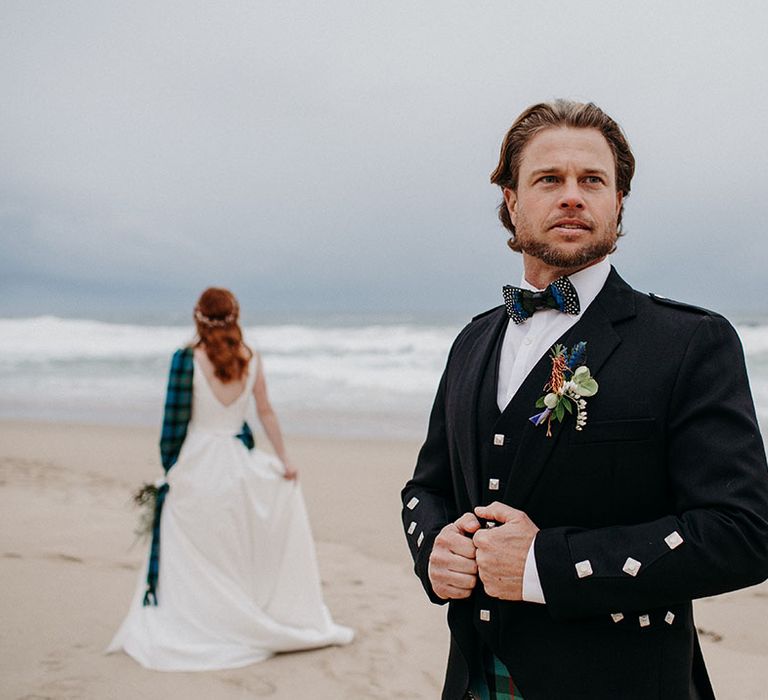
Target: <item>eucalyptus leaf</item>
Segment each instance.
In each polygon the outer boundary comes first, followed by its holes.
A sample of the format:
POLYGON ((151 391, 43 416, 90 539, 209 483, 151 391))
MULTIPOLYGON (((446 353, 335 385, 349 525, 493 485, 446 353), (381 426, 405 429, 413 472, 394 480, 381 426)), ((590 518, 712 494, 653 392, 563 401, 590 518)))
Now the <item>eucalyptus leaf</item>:
POLYGON ((544 408, 545 406, 544 397, 541 397, 536 401, 535 406, 537 408, 544 408))
POLYGON ((554 410, 554 416, 558 421, 562 421, 564 416, 565 411, 562 400, 560 401, 554 410))
POLYGON ((593 396, 597 393, 598 389, 598 384, 596 380, 590 378, 579 385, 578 393, 584 397, 589 397, 593 396))
POLYGON ((562 397, 561 403, 569 413, 573 414, 573 407, 570 399, 566 397, 562 397))

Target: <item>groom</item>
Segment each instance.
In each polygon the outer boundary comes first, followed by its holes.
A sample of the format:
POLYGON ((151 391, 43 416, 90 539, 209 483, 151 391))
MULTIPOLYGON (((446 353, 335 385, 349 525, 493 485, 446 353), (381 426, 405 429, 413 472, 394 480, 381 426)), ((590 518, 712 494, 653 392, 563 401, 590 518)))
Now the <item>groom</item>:
POLYGON ((504 288, 505 305, 475 317, 452 344, 413 477, 403 489, 403 523, 416 571, 432 602, 448 604, 451 643, 443 698, 523 698, 529 700, 714 698, 694 627, 691 600, 759 583, 768 576, 768 469, 748 385, 741 345, 732 327, 720 314, 632 290, 611 266, 606 256, 614 251, 634 169, 634 158, 620 127, 597 106, 560 100, 527 108, 507 133, 492 181, 502 189, 501 221, 512 234, 508 245, 523 255, 524 277, 519 287, 504 288))

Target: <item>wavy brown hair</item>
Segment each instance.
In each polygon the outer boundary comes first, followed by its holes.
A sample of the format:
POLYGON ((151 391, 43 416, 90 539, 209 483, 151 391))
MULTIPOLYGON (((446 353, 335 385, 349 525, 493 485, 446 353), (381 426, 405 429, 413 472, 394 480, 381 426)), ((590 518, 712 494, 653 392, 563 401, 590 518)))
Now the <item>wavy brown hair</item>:
POLYGON ((195 307, 194 315, 198 336, 195 343, 196 347, 202 345, 214 368, 214 375, 225 383, 242 379, 253 351, 243 342, 242 332, 238 322, 239 314, 239 305, 233 293, 227 289, 211 287, 205 290, 200 297, 195 307))
MULTIPOLYGON (((613 154, 616 173, 616 186, 625 199, 630 194, 631 182, 635 168, 635 160, 626 137, 618 124, 609 116, 593 103, 583 103, 562 99, 552 102, 535 104, 524 111, 515 121, 505 136, 501 148, 499 163, 490 177, 491 182, 503 189, 517 190, 520 165, 525 147, 535 135, 548 128, 565 127, 597 129, 605 138, 613 154)), ((498 208, 498 215, 502 225, 513 235, 508 241, 508 246, 519 253, 520 248, 515 239, 515 229, 503 198, 498 208)), ((624 206, 622 202, 617 221, 617 237, 622 235, 621 225, 624 206)))

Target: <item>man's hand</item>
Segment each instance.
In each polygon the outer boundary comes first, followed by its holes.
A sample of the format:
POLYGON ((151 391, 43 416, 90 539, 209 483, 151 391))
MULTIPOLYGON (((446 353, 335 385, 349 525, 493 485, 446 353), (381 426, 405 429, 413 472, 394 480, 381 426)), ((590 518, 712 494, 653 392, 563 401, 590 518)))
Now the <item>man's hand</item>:
POLYGON ((495 528, 477 530, 472 538, 476 549, 476 561, 480 578, 488 595, 504 600, 522 600, 523 576, 526 558, 532 541, 539 529, 524 512, 495 501, 488 506, 475 508, 475 514, 480 518, 499 523, 495 528))
POLYGON ((428 566, 428 575, 435 594, 442 599, 461 599, 469 597, 477 582, 477 565, 475 559, 475 546, 471 536, 480 529, 480 523, 473 513, 465 513, 456 521, 445 526, 435 539, 428 566))

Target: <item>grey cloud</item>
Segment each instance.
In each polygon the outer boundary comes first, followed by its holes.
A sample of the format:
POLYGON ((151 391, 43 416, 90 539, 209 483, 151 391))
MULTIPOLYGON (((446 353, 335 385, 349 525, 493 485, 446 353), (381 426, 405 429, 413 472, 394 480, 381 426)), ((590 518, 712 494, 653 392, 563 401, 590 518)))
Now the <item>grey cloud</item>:
POLYGON ((519 261, 507 251, 494 211, 499 196, 488 183, 502 135, 516 114, 531 102, 561 95, 594 100, 623 123, 638 157, 638 175, 625 215, 628 232, 615 261, 635 284, 720 308, 764 308, 761 262, 768 252, 761 228, 760 196, 768 171, 765 161, 768 99, 760 87, 767 56, 762 34, 768 10, 756 2, 739 3, 738 11, 717 3, 558 3, 523 5, 506 1, 476 5, 448 2, 129 3, 5 3, 0 11, 0 85, 5 103, 0 118, 0 239, 3 249, 0 313, 10 313, 9 299, 26 299, 26 307, 43 313, 76 298, 123 310, 129 302, 174 305, 211 281, 229 285, 277 310, 313 304, 320 310, 454 310, 463 314, 495 304, 500 284, 519 276, 519 261))

